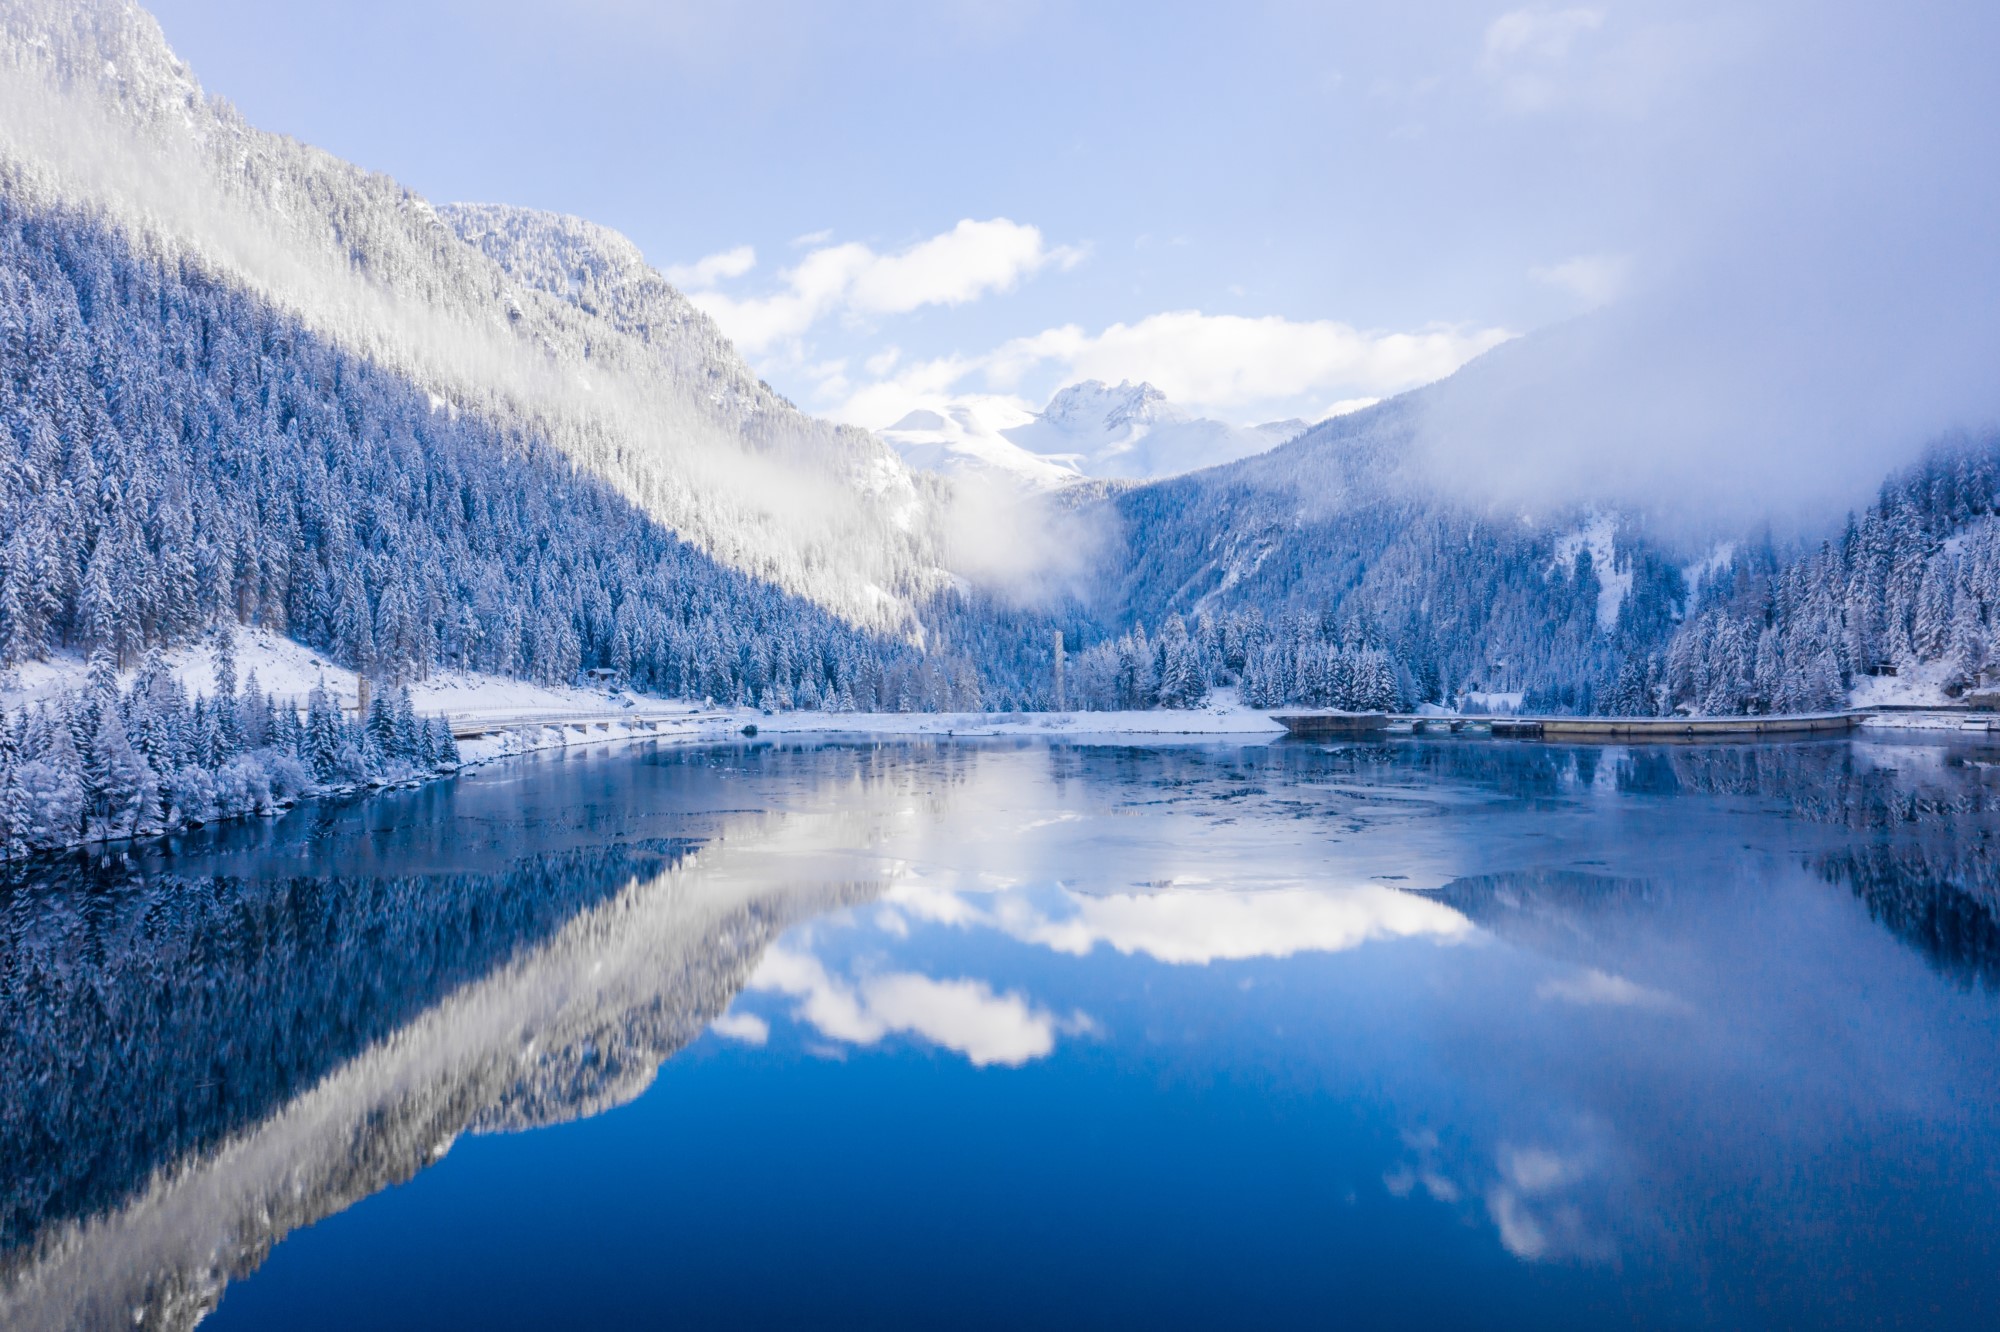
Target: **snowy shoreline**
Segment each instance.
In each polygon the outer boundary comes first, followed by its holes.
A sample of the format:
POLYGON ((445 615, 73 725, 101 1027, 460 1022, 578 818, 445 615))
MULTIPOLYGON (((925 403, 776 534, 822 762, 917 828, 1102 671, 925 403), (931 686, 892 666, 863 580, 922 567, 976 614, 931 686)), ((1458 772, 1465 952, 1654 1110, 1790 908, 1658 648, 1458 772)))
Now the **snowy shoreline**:
MULTIPOLYGON (((1233 689, 1216 689, 1200 708, 1095 712, 888 712, 766 711, 749 707, 718 707, 600 687, 543 685, 462 671, 442 671, 407 686, 417 716, 446 716, 459 736, 459 773, 525 754, 636 742, 685 745, 812 737, 939 738, 1009 738, 1091 743, 1241 740, 1261 744, 1286 733, 1270 713, 1242 705, 1233 689)), ((316 689, 322 689, 348 714, 359 710, 361 681, 305 645, 260 628, 245 627, 232 638, 238 679, 256 678, 264 695, 280 706, 299 706, 316 689)), ((1988 715, 1944 708, 1922 710, 1920 681, 1873 682, 1857 692, 1858 711, 1869 712, 1863 693, 1879 706, 1894 702, 1911 710, 1872 712, 1859 721, 1861 731, 1986 738, 1988 715)), ((65 655, 20 666, 0 679, 0 703, 11 709, 33 706, 82 687, 88 666, 79 656, 65 655)), ((215 690, 213 651, 208 645, 188 645, 162 653, 161 663, 192 696, 215 690)), ((305 798, 349 799, 437 780, 428 777, 325 787, 305 798)), ((227 817, 280 816, 298 801, 287 798, 274 806, 227 817)), ((99 846, 136 839, 114 835, 71 844, 99 846)), ((136 674, 136 666, 122 673, 121 688, 136 674)))

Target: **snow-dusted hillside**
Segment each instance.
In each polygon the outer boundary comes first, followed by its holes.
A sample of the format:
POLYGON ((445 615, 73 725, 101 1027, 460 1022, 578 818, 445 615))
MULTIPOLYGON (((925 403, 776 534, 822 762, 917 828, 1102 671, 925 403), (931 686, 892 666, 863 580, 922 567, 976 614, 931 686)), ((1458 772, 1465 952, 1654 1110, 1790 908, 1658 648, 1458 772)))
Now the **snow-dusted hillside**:
POLYGON ((941 583, 934 484, 914 476, 878 438, 806 417, 761 384, 708 320, 671 289, 620 236, 581 222, 498 208, 439 209, 394 182, 295 141, 253 129, 227 103, 208 97, 144 11, 126 0, 5 0, 0 5, 0 157, 16 166, 29 191, 53 201, 99 209, 134 236, 187 256, 372 362, 404 374, 443 403, 546 438, 701 550, 866 625, 906 630, 914 602, 941 583))

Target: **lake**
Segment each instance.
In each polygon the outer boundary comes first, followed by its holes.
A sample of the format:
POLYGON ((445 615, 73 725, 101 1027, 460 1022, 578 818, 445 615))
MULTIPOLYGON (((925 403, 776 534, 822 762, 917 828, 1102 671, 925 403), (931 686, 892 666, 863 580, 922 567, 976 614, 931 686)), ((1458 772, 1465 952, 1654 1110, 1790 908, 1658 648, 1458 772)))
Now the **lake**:
POLYGON ((2000 1321, 2000 750, 1916 741, 1610 748, 1462 740, 1160 745, 837 740, 517 759, 446 783, 201 832, 118 856, 36 862, 0 886, 0 1326, 265 1328, 1277 1326, 1974 1328, 2000 1321))

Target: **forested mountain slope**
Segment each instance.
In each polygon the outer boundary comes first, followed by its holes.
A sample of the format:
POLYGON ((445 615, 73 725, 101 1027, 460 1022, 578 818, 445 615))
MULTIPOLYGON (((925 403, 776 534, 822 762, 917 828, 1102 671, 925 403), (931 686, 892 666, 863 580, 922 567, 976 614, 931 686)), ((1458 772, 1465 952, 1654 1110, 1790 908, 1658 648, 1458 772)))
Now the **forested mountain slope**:
POLYGON ((1768 546, 1751 545, 1710 581, 1660 658, 1647 664, 1651 692, 1662 706, 1712 712, 1775 711, 1889 671, 1925 682, 1906 697, 1956 696, 1980 685, 2000 664, 2000 439, 1967 437, 1942 443, 1922 462, 1887 481, 1874 505, 1848 520, 1838 533, 1788 557, 1768 546))
MULTIPOLYGON (((1402 704, 1451 703, 1471 691, 1519 693, 1530 710, 1638 713, 1792 712, 1842 706, 1861 680, 1888 672, 1921 677, 1929 693, 1955 697, 2000 666, 2000 440, 1984 435, 1943 442, 1886 486, 1866 513, 1825 521, 1826 536, 1775 541, 1766 530, 1707 532, 1699 543, 1652 534, 1642 514, 1572 505, 1534 516, 1466 502, 1424 470, 1411 446, 1424 389, 1326 424, 1269 454, 1159 483, 1105 494, 1097 503, 1119 545, 1095 601, 1111 624, 1157 625, 1174 616, 1201 623, 1210 674, 1243 678, 1247 692, 1273 703, 1314 695, 1301 662, 1330 650, 1383 653, 1396 668, 1402 704), (1259 672, 1258 650, 1275 646, 1277 655, 1259 672)), ((1355 701, 1357 694, 1336 689, 1318 701, 1355 701)))
POLYGON ((536 437, 716 560, 809 598, 858 625, 910 632, 910 604, 940 584, 935 483, 913 477, 888 447, 864 432, 833 427, 797 412, 757 381, 708 320, 667 287, 622 239, 588 225, 505 210, 438 211, 403 187, 302 144, 252 129, 225 103, 208 97, 170 51, 150 15, 123 0, 3 0, 0 20, 0 154, 14 166, 8 189, 24 201, 78 206, 174 260, 185 257, 344 350, 514 437, 536 437))
POLYGON ((602 664, 662 692, 748 701, 875 701, 885 671, 914 651, 701 554, 540 438, 439 406, 424 392, 164 247, 142 251, 90 215, 52 205, 33 207, 18 175, 0 170, 0 419, 6 423, 0 501, 8 535, 0 549, 0 656, 14 662, 58 647, 105 648, 127 660, 152 643, 184 640, 223 618, 260 623, 326 649, 347 664, 393 676, 444 664, 555 681, 602 664))
POLYGON ((1118 575, 1099 592, 1109 618, 1157 624, 1167 616, 1311 620, 1336 636, 1393 654, 1416 701, 1445 701, 1462 689, 1517 690, 1546 679, 1581 680, 1611 671, 1624 653, 1663 641, 1686 594, 1681 568, 1658 544, 1629 536, 1614 516, 1579 510, 1539 523, 1468 508, 1445 497, 1410 456, 1414 394, 1329 421, 1274 451, 1229 465, 1109 495, 1103 504, 1127 557, 1106 562, 1118 575))

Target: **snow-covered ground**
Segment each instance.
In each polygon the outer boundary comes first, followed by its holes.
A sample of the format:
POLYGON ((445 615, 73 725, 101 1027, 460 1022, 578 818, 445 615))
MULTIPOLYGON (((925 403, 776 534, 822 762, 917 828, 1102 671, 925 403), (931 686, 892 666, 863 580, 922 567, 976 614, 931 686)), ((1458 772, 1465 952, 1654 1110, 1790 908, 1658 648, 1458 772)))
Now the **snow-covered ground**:
MULTIPOLYGON (((756 709, 705 708, 699 703, 620 690, 546 685, 471 672, 445 671, 409 686, 419 714, 446 713, 459 731, 480 723, 494 723, 494 733, 460 741, 461 752, 469 765, 534 750, 632 740, 698 743, 737 737, 751 724, 763 735, 851 734, 992 736, 1033 735, 1072 737, 1270 735, 1283 731, 1267 714, 1240 706, 1232 691, 1217 690, 1210 704, 1195 710, 1041 713, 765 713, 756 709)), ((322 685, 349 710, 357 705, 357 677, 315 650, 262 628, 237 628, 233 645, 239 685, 255 672, 260 687, 276 701, 300 705, 315 685, 322 685)), ((88 666, 82 655, 68 653, 22 666, 0 678, 0 704, 16 709, 84 685, 88 666)), ((191 694, 212 694, 215 688, 212 649, 201 643, 162 653, 166 666, 191 694)), ((138 666, 135 661, 121 675, 121 685, 129 686, 138 666)))
MULTIPOLYGON (((470 672, 446 671, 410 686, 419 714, 446 713, 459 731, 480 723, 494 723, 492 734, 460 741, 468 765, 537 750, 635 740, 694 743, 734 739, 753 724, 760 736, 863 734, 894 736, 1033 736, 1090 740, 1126 737, 1272 737, 1284 730, 1268 713, 1242 706, 1233 690, 1217 689, 1206 706, 1190 710, 1036 713, 895 713, 765 712, 755 709, 704 708, 699 702, 600 688, 545 685, 470 672)), ((239 683, 256 673, 260 687, 275 700, 299 704, 320 683, 351 710, 356 704, 357 677, 309 647, 263 629, 238 628, 234 645, 239 683)), ((83 685, 88 663, 78 654, 60 654, 47 661, 24 664, 0 677, 0 704, 14 709, 83 685)), ((1943 670, 1919 669, 1910 675, 1864 679, 1854 692, 1852 706, 1944 705, 1943 670)), ((192 645, 162 654, 168 668, 192 694, 214 691, 212 655, 207 645, 192 645)), ((1892 714, 1870 719, 1870 727, 1958 730, 1987 719, 1956 712, 1892 714)), ((1469 696, 1493 713, 1518 712, 1521 695, 1492 693, 1469 696)), ((136 661, 120 677, 127 686, 136 672, 136 661)))
POLYGON ((1124 736, 1226 736, 1267 737, 1284 732, 1268 713, 1241 706, 1230 691, 1217 690, 1209 704, 1197 709, 1058 713, 848 713, 792 712, 767 715, 747 710, 734 715, 739 725, 755 724, 760 735, 859 733, 894 735, 1023 736, 1078 738, 1114 738, 1124 736))
POLYGON ((1477 710, 1473 715, 1512 715, 1520 713, 1525 695, 1523 691, 1469 691, 1462 696, 1463 704, 1477 710))
MULTIPOLYGON (((650 709, 691 708, 676 701, 581 687, 550 686, 470 672, 441 672, 410 686, 418 713, 447 712, 452 718, 617 715, 642 706, 650 709)), ((265 629, 239 627, 234 636, 235 669, 240 688, 254 671, 263 692, 277 701, 301 705, 315 685, 323 685, 348 710, 357 706, 357 676, 313 649, 265 629)), ((41 662, 26 663, 0 678, 0 702, 12 708, 39 701, 62 691, 81 688, 87 676, 87 661, 81 654, 63 653, 41 662)), ((161 654, 167 667, 192 695, 214 693, 213 651, 204 643, 179 647, 161 654)), ((139 667, 135 658, 121 674, 121 685, 129 686, 139 667)))
POLYGON ((1945 706, 1954 702, 1945 696, 1942 688, 1954 674, 1960 673, 1955 662, 1942 661, 1902 667, 1898 675, 1877 677, 1865 676, 1858 678, 1850 696, 1850 706, 1857 709, 1881 706, 1945 706))
MULTIPOLYGON (((302 702, 316 683, 323 682, 350 709, 355 704, 356 680, 353 673, 335 665, 311 648, 263 629, 239 628, 235 636, 236 673, 240 687, 254 670, 262 690, 276 700, 302 702)), ((0 676, 0 702, 11 708, 40 701, 63 691, 82 688, 87 674, 87 660, 79 653, 60 653, 45 661, 26 663, 0 676)), ((191 694, 212 694, 215 690, 212 653, 206 645, 187 645, 162 653, 166 666, 191 694)), ((120 675, 121 686, 129 686, 140 662, 134 657, 120 675)))

